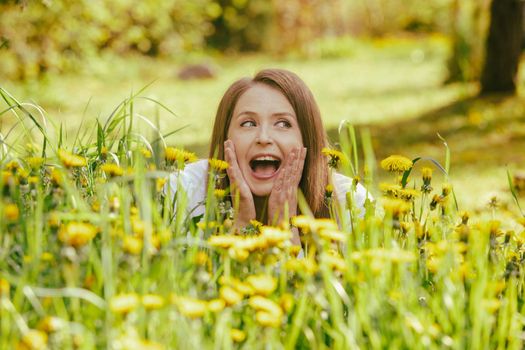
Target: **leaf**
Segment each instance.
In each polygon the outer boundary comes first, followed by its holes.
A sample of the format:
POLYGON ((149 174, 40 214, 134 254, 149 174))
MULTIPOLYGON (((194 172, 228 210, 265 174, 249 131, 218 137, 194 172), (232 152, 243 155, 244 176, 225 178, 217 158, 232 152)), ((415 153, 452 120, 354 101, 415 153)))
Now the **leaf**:
POLYGON ((513 184, 511 175, 509 170, 507 168, 507 176, 509 187, 509 189, 516 204, 521 214, 521 215, 525 217, 525 215, 520 205, 518 197, 513 184))

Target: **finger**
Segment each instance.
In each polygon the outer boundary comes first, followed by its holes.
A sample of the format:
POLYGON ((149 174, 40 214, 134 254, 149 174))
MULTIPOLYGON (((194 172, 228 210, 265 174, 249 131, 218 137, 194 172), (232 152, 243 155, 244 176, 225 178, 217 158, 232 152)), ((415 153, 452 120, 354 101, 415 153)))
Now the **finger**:
POLYGON ((295 182, 297 186, 300 183, 302 176, 304 168, 307 151, 307 150, 304 146, 303 148, 299 150, 299 154, 296 165, 297 166, 294 173, 295 177, 295 182))
POLYGON ((237 161, 235 150, 235 146, 231 140, 227 140, 225 143, 225 159, 230 165, 227 169, 227 173, 230 180, 230 183, 238 188, 242 197, 247 197, 251 192, 243 176, 237 161))
POLYGON ((231 183, 236 183, 234 184, 238 185, 239 179, 239 175, 240 171, 236 158, 233 143, 230 142, 232 141, 226 141, 225 144, 225 159, 229 164, 230 165, 226 170, 231 183))
POLYGON ((274 186, 275 190, 282 191, 285 187, 286 189, 285 184, 286 179, 290 176, 290 174, 293 169, 293 165, 295 154, 295 149, 291 149, 293 150, 287 155, 282 168, 274 186))
POLYGON ((300 149, 294 149, 290 156, 289 163, 289 171, 286 172, 286 175, 283 181, 283 191, 285 200, 290 201, 294 194, 296 190, 297 185, 295 180, 296 176, 295 172, 297 171, 297 162, 298 164, 300 153, 299 155, 300 149))

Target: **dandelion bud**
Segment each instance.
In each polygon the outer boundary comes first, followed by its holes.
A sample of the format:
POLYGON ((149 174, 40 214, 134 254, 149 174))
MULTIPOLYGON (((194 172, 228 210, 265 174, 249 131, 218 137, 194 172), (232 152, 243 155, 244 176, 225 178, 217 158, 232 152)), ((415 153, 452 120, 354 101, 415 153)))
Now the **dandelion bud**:
POLYGON ((463 211, 465 212, 462 212, 461 217, 462 223, 463 225, 467 225, 468 223, 469 217, 469 213, 467 211, 463 211))
POLYGON ((513 185, 515 190, 519 193, 525 193, 525 172, 518 172, 514 174, 513 179, 513 185))
POLYGON ((436 194, 435 194, 432 199, 431 203, 430 204, 430 209, 433 210, 437 207, 437 205, 441 203, 443 200, 444 199, 440 196, 436 194))
POLYGON ((421 187, 421 192, 426 193, 430 193, 432 190, 431 184, 432 176, 432 169, 427 167, 423 167, 425 168, 422 168, 422 174, 423 184, 421 187))
POLYGON ((332 197, 333 191, 334 189, 332 184, 328 184, 325 189, 325 197, 328 198, 328 199, 332 197))
POLYGON ((328 166, 332 168, 337 168, 340 162, 341 161, 345 159, 345 157, 343 153, 339 151, 332 149, 327 148, 323 148, 322 150, 322 154, 326 156, 328 159, 328 166))
POLYGON ((442 196, 445 197, 449 195, 452 190, 452 188, 450 184, 445 183, 444 185, 443 183, 442 192, 442 196))
POLYGON ((429 185, 432 179, 432 169, 427 167, 423 167, 421 171, 422 175, 423 182, 428 185, 429 185))
POLYGON ((497 208, 499 203, 497 196, 492 196, 489 201, 488 206, 493 209, 497 208))

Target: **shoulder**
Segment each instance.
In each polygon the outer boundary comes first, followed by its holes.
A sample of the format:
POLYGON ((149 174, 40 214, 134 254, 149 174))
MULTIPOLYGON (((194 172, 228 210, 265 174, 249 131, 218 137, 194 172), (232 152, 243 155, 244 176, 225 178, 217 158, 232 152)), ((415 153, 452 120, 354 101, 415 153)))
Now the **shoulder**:
POLYGON ((180 195, 186 196, 187 204, 185 209, 188 214, 192 217, 198 216, 204 213, 205 209, 204 203, 206 196, 206 184, 208 176, 208 161, 205 159, 193 163, 187 164, 183 170, 175 171, 169 175, 169 181, 164 191, 173 199, 173 205, 176 206, 175 198, 180 195), (177 190, 182 190, 178 195, 177 190))
MULTIPOLYGON (((332 182, 334 187, 334 191, 340 203, 346 203, 346 196, 348 192, 352 189, 352 185, 353 179, 340 173, 334 172, 332 175, 332 182)), ((359 206, 364 206, 364 202, 367 197, 371 199, 371 195, 365 188, 365 187, 358 183, 356 189, 354 193, 354 197, 355 203, 359 206)))
POLYGON ((208 173, 208 161, 205 159, 193 163, 187 164, 183 170, 175 171, 169 175, 169 186, 172 193, 175 193, 179 185, 185 190, 190 199, 196 195, 200 197, 205 194, 205 190, 208 173))
POLYGON ((182 172, 181 170, 181 175, 191 180, 199 180, 206 179, 208 174, 208 159, 202 159, 193 163, 187 164, 182 172))

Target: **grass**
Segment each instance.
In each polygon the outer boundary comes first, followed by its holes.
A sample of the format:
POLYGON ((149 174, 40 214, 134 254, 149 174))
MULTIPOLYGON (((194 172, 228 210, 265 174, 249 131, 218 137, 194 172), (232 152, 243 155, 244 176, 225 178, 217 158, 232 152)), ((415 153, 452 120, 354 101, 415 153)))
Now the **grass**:
MULTIPOLYGON (((287 223, 274 227, 254 224, 249 235, 234 235, 226 196, 208 195, 205 218, 198 224, 184 218, 186 196, 179 187, 175 204, 162 191, 166 176, 185 164, 176 152, 149 138, 133 120, 136 97, 123 104, 91 141, 74 138, 75 152, 66 151, 58 130, 52 133, 2 90, 4 115, 13 114, 28 126, 36 124, 46 141, 29 148, 6 144, 0 151, 0 310, 0 348, 49 349, 168 349, 191 348, 298 349, 469 348, 521 349, 523 345, 525 285, 525 222, 523 217, 494 206, 488 212, 467 214, 457 210, 451 186, 435 175, 430 181, 435 190, 418 190, 424 182, 409 159, 397 159, 379 170, 371 151, 372 141, 363 130, 359 143, 352 135, 343 150, 356 166, 354 176, 366 165, 369 170, 363 180, 368 189, 378 189, 377 172, 391 184, 381 186, 382 194, 365 204, 366 213, 352 205, 351 197, 343 207, 331 202, 333 212, 339 211, 339 222, 302 216, 293 218, 293 224, 301 229, 305 258, 295 258, 299 250, 290 245, 290 228, 287 223), (412 174, 404 189, 398 178, 410 170, 412 174), (357 154, 365 153, 364 163, 353 156, 353 145, 360 145, 357 154), (508 216, 507 220, 496 220, 500 213, 508 216)), ((219 174, 211 170, 209 194, 213 193, 214 180, 219 174)))
POLYGON ((0 348, 120 349, 237 348, 253 349, 464 348, 523 349, 525 302, 525 220, 511 200, 504 166, 514 170, 522 164, 523 106, 521 98, 474 98, 475 85, 442 86, 444 53, 442 42, 384 41, 350 43, 356 46, 352 58, 334 57, 304 61, 291 58, 275 61, 259 56, 219 62, 221 69, 216 81, 182 82, 175 79, 176 65, 132 59, 126 65, 94 66, 79 76, 48 77, 47 81, 24 85, 6 83, 7 90, 18 99, 42 104, 48 113, 39 114, 36 104, 20 104, 2 89, 1 111, 0 186, 0 348), (295 217, 294 224, 301 228, 305 259, 296 259, 297 249, 289 244, 290 231, 286 224, 276 227, 253 225, 250 236, 233 235, 226 197, 209 195, 205 219, 198 225, 184 218, 185 196, 179 188, 175 205, 162 192, 168 174, 185 165, 164 147, 169 144, 187 144, 192 150, 203 150, 220 94, 234 78, 274 65, 294 69, 306 80, 318 97, 332 141, 338 143, 337 127, 343 118, 357 124, 355 136, 341 140, 342 149, 357 166, 348 173, 359 176, 377 200, 367 203, 365 216, 349 201, 342 208, 332 203, 340 221, 295 217), (450 176, 445 176, 430 162, 419 161, 413 165, 405 187, 398 176, 381 168, 378 161, 393 153, 430 157, 450 166, 450 176), (432 191, 422 191, 421 165, 433 167, 432 191), (499 205, 486 206, 494 186, 499 192, 499 205), (137 92, 155 77, 161 77, 143 93, 131 96, 130 90, 137 92), (162 139, 163 135, 186 124, 191 127, 162 139), (437 135, 446 139, 451 157, 437 135), (97 117, 101 125, 91 127, 97 117))

